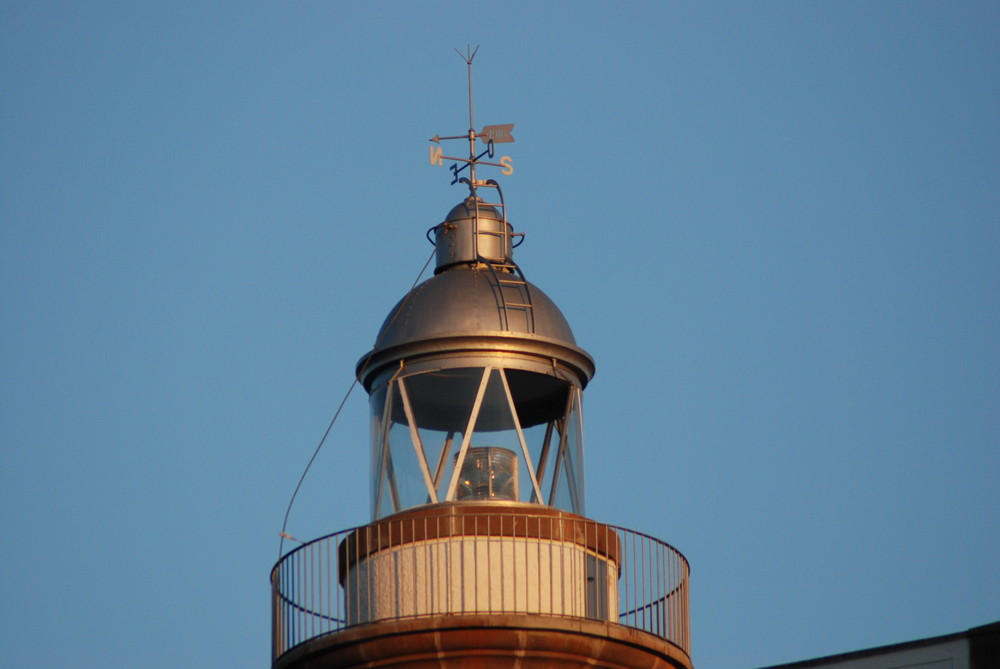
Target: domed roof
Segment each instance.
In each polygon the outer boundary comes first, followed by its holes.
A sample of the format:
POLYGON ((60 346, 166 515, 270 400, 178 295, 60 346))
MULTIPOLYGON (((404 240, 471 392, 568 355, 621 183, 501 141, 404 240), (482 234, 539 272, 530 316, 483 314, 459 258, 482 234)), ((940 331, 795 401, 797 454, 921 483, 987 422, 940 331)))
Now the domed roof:
POLYGON ((435 276, 419 285, 393 308, 380 329, 377 340, 380 349, 411 341, 459 334, 512 333, 545 337, 575 346, 576 342, 568 322, 553 301, 533 284, 526 283, 531 303, 531 308, 516 307, 508 304, 506 310, 493 274, 487 268, 457 268, 435 276))
POLYGON ((416 355, 434 355, 456 350, 503 350, 509 353, 522 353, 563 361, 577 369, 584 386, 593 373, 593 360, 578 346, 568 322, 553 301, 539 288, 526 282, 513 292, 510 286, 519 284, 498 282, 498 278, 505 280, 518 279, 514 274, 493 273, 487 266, 455 267, 432 277, 412 290, 390 311, 377 336, 375 349, 358 362, 358 376, 368 388, 380 369, 416 355), (511 299, 518 295, 527 295, 527 299, 511 299))
POLYGON ((379 330, 373 350, 357 363, 357 377, 369 391, 380 376, 403 365, 416 366, 528 366, 547 374, 557 366, 570 371, 583 388, 594 374, 594 360, 577 345, 570 326, 559 309, 543 291, 525 280, 512 256, 514 235, 508 221, 495 206, 472 194, 450 210, 444 222, 432 228, 438 261, 434 276, 413 289, 392 309, 379 330))

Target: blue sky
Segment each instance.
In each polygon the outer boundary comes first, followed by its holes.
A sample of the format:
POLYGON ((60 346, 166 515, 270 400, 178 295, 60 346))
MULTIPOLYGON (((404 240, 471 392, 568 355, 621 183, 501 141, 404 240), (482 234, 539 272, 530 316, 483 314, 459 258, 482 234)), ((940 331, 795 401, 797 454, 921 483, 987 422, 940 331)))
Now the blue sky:
MULTIPOLYGON (((0 528, 2 645, 5 667, 268 666, 268 578, 288 497, 387 312, 411 285, 431 250, 423 235, 464 195, 428 158, 428 137, 466 131, 466 71, 453 49, 481 45, 475 64, 476 123, 515 123, 514 175, 502 179, 513 225, 528 236, 516 255, 527 276, 556 300, 599 369, 585 396, 588 516, 657 536, 682 550, 692 565, 692 644, 697 669, 753 667, 956 631, 1000 619, 1000 47, 997 3, 849 2, 674 3, 6 2, 0 8, 0 528)), ((368 455, 366 399, 357 391, 348 402, 292 510, 289 532, 306 539, 368 521, 368 455)))

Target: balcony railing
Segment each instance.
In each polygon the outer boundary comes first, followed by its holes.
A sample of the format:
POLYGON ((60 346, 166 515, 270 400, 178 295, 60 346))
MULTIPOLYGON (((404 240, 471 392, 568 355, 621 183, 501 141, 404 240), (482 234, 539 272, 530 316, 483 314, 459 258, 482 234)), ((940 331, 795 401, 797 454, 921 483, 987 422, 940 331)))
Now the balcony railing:
POLYGON ((609 621, 650 633, 671 642, 689 654, 688 564, 683 555, 669 545, 645 534, 581 518, 529 513, 524 511, 479 513, 460 518, 410 517, 387 520, 321 537, 284 555, 272 570, 272 632, 274 657, 305 641, 361 623, 446 614, 523 614, 586 618, 609 621))

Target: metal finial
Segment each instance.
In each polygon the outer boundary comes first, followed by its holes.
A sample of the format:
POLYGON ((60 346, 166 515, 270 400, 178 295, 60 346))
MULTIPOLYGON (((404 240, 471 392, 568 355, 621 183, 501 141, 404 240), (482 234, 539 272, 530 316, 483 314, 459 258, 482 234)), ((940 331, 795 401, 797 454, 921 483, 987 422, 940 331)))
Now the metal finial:
POLYGON ((469 161, 470 170, 469 183, 470 195, 475 195, 476 189, 476 166, 475 143, 476 136, 475 132, 474 115, 472 63, 475 56, 478 51, 479 45, 472 51, 471 45, 467 45, 466 55, 463 56, 459 50, 455 50, 467 65, 468 98, 469 112, 469 128, 468 132, 469 144, 469 161))
MULTIPOLYGON (((472 62, 479 49, 479 44, 473 51, 470 45, 467 45, 466 55, 463 55, 458 49, 454 49, 467 65, 468 90, 469 106, 469 123, 470 133, 474 133, 474 114, 472 76, 472 62)), ((470 157, 474 156, 474 137, 471 141, 470 157)))

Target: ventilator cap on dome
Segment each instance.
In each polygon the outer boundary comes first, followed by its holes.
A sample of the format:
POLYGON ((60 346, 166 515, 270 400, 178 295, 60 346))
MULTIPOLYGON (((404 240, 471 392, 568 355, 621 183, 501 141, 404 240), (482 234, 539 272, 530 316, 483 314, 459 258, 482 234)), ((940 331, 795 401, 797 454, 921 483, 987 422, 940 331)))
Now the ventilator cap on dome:
POLYGON ((436 274, 456 265, 488 262, 503 269, 512 263, 512 228, 494 206, 487 204, 478 196, 470 195, 466 200, 453 207, 443 222, 432 229, 436 250, 436 274))

